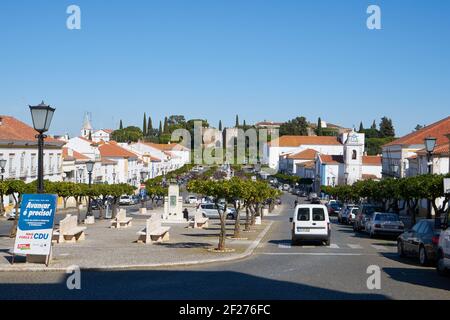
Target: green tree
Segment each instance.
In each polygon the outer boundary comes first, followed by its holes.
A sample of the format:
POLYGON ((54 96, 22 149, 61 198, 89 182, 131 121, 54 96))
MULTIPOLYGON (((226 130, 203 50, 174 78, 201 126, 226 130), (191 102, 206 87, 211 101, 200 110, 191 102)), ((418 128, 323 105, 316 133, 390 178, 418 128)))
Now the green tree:
POLYGON ((308 124, 305 117, 295 117, 297 118, 287 121, 289 122, 283 123, 280 127, 279 132, 280 136, 287 135, 307 135, 308 133, 308 124))
POLYGON ((240 116, 236 115, 235 122, 235 126, 236 128, 239 127, 239 117, 240 116))
POLYGON ((222 122, 223 121, 219 120, 219 124, 218 129, 220 131, 222 131, 222 122))
POLYGON ((165 133, 165 134, 169 133, 169 131, 168 120, 167 115, 164 120, 163 133, 165 133))
POLYGON ((122 120, 120 120, 119 129, 120 130, 124 129, 123 128, 123 125, 122 120))
POLYGON ((377 121, 373 120, 372 126, 369 128, 372 129, 376 130, 377 128, 376 122, 377 121))
POLYGON ((318 121, 316 131, 317 136, 321 136, 323 135, 322 126, 322 122, 320 117, 319 116, 318 121))
POLYGON ((160 121, 159 123, 158 136, 161 136, 163 132, 162 127, 162 122, 160 121))
POLYGON ((365 130, 364 129, 362 121, 361 120, 358 132, 361 133, 365 130))
POLYGON ((111 137, 112 140, 119 142, 136 142, 141 139, 143 138, 143 133, 141 129, 137 127, 133 126, 130 126, 123 129, 116 130, 112 132, 111 137))
POLYGON ((147 130, 147 135, 151 135, 153 131, 152 120, 150 116, 148 117, 147 130))
POLYGON ((381 119, 380 126, 380 136, 383 137, 395 137, 395 130, 391 119, 386 117, 384 117, 381 119))
POLYGON ((148 132, 147 125, 147 119, 146 114, 144 111, 143 122, 143 126, 142 130, 143 136, 147 136, 148 132))

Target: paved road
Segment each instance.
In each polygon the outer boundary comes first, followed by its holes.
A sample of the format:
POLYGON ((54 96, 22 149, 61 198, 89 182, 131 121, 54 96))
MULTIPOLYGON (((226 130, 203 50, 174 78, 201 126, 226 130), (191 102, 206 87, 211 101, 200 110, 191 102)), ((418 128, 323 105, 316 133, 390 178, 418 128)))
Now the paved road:
MULTIPOLYGON (((450 299, 450 278, 439 277, 433 268, 420 267, 414 260, 397 258, 395 242, 391 240, 371 239, 362 235, 355 236, 350 227, 332 224, 332 244, 328 247, 319 246, 314 243, 295 247, 290 246, 289 238, 290 226, 288 219, 291 210, 286 210, 280 217, 269 217, 276 221, 253 256, 244 260, 221 264, 179 268, 101 272, 82 272, 82 289, 69 291, 66 287, 66 274, 54 273, 0 273, 0 299, 12 298, 95 299, 342 299, 450 299), (381 290, 368 290, 366 283, 368 276, 366 269, 372 265, 379 266, 381 271, 381 290)), ((282 200, 292 204, 295 198, 290 195, 284 195, 282 200)))

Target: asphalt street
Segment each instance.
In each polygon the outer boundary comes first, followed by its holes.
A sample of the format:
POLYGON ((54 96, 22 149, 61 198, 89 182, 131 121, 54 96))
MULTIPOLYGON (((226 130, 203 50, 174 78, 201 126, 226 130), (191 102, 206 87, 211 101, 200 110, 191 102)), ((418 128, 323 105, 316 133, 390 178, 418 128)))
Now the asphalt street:
POLYGON ((280 216, 266 218, 274 220, 273 225, 251 257, 241 260, 227 263, 188 267, 142 270, 129 270, 102 272, 81 271, 81 290, 68 290, 66 284, 67 274, 50 272, 30 273, 0 273, 0 299, 178 299, 377 299, 450 299, 450 278, 438 276, 433 267, 420 267, 415 259, 401 259, 397 257, 395 240, 391 239, 371 239, 365 235, 355 235, 350 226, 340 226, 333 218, 331 246, 327 247, 316 243, 308 243, 298 246, 290 246, 290 217, 295 196, 285 194, 281 200, 288 205, 280 216), (381 288, 372 290, 367 287, 367 280, 370 275, 367 271, 369 266, 378 267, 381 272, 381 288))

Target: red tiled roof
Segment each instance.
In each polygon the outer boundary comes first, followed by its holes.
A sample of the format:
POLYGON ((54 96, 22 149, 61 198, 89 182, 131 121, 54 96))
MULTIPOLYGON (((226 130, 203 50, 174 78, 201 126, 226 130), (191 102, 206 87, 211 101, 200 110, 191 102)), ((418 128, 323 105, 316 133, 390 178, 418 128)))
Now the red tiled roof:
POLYGON ((98 148, 100 152, 101 157, 114 157, 133 158, 137 158, 137 155, 121 147, 115 143, 111 142, 109 143, 105 143, 101 144, 98 148))
POLYGON ((305 161, 307 162, 297 163, 296 165, 297 167, 304 166, 302 167, 306 168, 310 169, 315 167, 315 161, 305 161))
MULTIPOLYGON (((34 128, 19 120, 11 116, 0 115, 0 140, 13 141, 38 142, 36 138, 37 133, 34 128)), ((46 143, 55 143, 61 145, 65 143, 61 141, 51 137, 47 137, 45 140, 46 143)))
POLYGON ((285 135, 287 136, 282 136, 269 142, 269 146, 276 145, 277 141, 279 147, 297 147, 301 145, 342 145, 338 138, 334 136, 291 136, 285 135))
POLYGON ((379 179, 376 175, 370 174, 362 174, 362 179, 365 180, 375 180, 379 179))
MULTIPOLYGON (((447 155, 448 157, 449 151, 449 143, 447 143, 440 145, 436 146, 433 152, 434 155, 447 155)), ((427 153, 425 149, 425 148, 418 151, 417 152, 418 155, 426 155, 427 153)))
POLYGON ((161 151, 173 151, 186 150, 190 150, 178 143, 160 144, 149 142, 142 142, 142 143, 155 148, 161 151))
POLYGON ((437 138, 437 146, 449 142, 445 135, 450 133, 450 116, 439 121, 425 127, 417 131, 411 133, 393 141, 383 146, 402 145, 424 145, 424 139, 429 136, 437 138))
POLYGON ((329 164, 339 164, 344 163, 343 156, 341 155, 320 155, 321 161, 322 163, 329 164))
POLYGON ((316 158, 317 152, 316 150, 312 149, 307 149, 300 152, 293 154, 288 155, 287 159, 288 158, 290 159, 303 160, 313 160, 316 158))
POLYGON ((363 156, 362 159, 362 164, 365 165, 381 166, 382 164, 382 157, 380 156, 363 156))

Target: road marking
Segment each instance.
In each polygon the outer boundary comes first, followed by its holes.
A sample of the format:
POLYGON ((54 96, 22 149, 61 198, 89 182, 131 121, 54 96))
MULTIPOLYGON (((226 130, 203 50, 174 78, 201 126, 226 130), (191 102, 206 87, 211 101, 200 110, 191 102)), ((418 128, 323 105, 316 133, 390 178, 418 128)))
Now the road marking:
POLYGON ((380 245, 375 245, 373 244, 371 245, 374 249, 383 251, 390 250, 384 246, 380 245))
MULTIPOLYGON (((263 253, 261 254, 268 255, 302 255, 321 256, 359 256, 364 255, 361 253, 332 253, 330 252, 326 253, 308 252, 310 253, 298 252, 288 252, 290 253, 284 252, 273 252, 269 253, 263 253)), ((368 254, 363 254, 366 255, 368 254)))
POLYGON ((289 244, 280 244, 279 243, 278 248, 283 249, 291 249, 291 245, 289 244))
POLYGON ((334 249, 339 249, 339 246, 336 244, 329 244, 331 245, 327 247, 334 249))
POLYGON ((300 247, 305 248, 309 249, 308 248, 310 249, 312 248, 316 248, 319 246, 309 245, 303 245, 300 247))
POLYGON ((357 244, 348 244, 348 246, 352 249, 362 249, 363 247, 361 245, 357 244))

